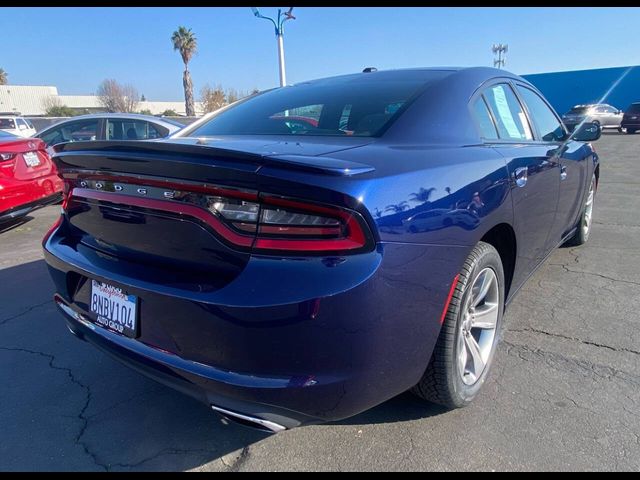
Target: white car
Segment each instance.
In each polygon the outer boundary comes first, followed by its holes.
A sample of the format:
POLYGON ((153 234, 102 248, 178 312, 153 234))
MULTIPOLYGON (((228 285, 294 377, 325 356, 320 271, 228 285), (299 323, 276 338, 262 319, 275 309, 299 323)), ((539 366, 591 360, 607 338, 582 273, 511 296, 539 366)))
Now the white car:
POLYGON ((20 137, 30 137, 36 134, 36 130, 30 120, 17 116, 0 116, 0 130, 7 132, 20 137))

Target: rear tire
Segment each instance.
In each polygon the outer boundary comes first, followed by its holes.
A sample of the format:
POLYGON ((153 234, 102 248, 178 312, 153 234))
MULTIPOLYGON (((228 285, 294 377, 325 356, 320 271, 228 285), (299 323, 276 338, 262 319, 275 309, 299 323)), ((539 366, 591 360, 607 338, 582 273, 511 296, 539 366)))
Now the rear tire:
POLYGON ((446 314, 444 322, 429 364, 422 378, 411 391, 423 399, 451 408, 459 408, 469 405, 479 392, 489 373, 500 334, 504 301, 504 273, 501 258, 493 246, 484 242, 479 242, 470 253, 464 264, 446 314), (485 282, 493 282, 487 286, 485 282))
POLYGON ((566 242, 565 245, 570 246, 580 246, 588 241, 591 229, 593 217, 593 206, 595 198, 595 194, 597 189, 597 182, 595 174, 593 174, 586 200, 580 217, 577 230, 573 237, 566 242))

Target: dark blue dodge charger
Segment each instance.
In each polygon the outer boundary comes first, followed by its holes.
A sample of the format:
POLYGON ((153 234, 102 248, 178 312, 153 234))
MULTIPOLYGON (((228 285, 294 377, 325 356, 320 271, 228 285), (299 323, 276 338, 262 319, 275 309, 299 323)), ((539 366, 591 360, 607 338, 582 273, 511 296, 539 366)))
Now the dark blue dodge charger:
POLYGON ((271 431, 350 417, 409 389, 420 397, 453 408, 470 404, 486 380, 499 337, 504 307, 554 248, 564 243, 581 244, 588 239, 599 172, 598 156, 590 143, 601 135, 593 124, 585 124, 570 134, 543 96, 524 79, 501 70, 436 68, 367 72, 317 80, 262 92, 213 113, 166 140, 65 143, 56 147, 55 162, 66 184, 62 215, 43 241, 45 257, 57 289, 55 299, 71 332, 147 375, 200 399, 228 418, 271 431))

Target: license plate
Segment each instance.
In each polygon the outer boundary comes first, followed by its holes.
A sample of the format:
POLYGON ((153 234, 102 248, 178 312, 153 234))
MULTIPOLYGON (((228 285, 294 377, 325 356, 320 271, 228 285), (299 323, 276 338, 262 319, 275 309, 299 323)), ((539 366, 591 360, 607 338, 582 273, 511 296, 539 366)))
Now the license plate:
POLYGON ((108 329, 130 337, 136 337, 137 333, 137 320, 136 316, 137 304, 137 298, 133 295, 128 295, 120 288, 92 280, 90 311, 97 315, 96 322, 98 325, 108 329))
POLYGON ((24 156, 23 157, 25 162, 28 167, 35 167, 40 165, 40 160, 36 152, 27 152, 22 155, 24 156))

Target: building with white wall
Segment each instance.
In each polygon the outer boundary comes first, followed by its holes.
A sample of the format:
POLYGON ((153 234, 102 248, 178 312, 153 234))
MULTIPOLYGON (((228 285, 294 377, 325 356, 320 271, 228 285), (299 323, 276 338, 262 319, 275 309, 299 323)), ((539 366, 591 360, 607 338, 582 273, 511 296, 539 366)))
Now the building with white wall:
MULTIPOLYGON (((46 116, 46 104, 53 99, 60 105, 64 105, 80 113, 93 113, 105 111, 96 95, 59 95, 56 86, 0 85, 0 113, 18 113, 25 116, 46 116)), ((173 102, 169 101, 139 101, 137 111, 149 110, 154 115, 160 114, 167 110, 174 110, 177 114, 182 116, 186 115, 184 101, 173 102)), ((196 115, 203 115, 201 102, 195 102, 196 115)))

